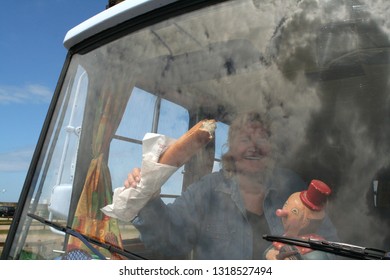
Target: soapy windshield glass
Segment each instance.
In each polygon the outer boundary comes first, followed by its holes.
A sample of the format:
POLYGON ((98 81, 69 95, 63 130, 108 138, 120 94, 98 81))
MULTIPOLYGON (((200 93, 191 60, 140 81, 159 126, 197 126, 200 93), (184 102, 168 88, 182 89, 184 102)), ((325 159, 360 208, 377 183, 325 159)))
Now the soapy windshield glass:
MULTIPOLYGON (((25 210, 74 229, 100 241, 137 254, 144 258, 171 259, 261 259, 275 257, 281 249, 262 238, 263 234, 282 235, 287 231, 292 236, 304 237, 311 236, 385 250, 390 248, 390 226, 388 216, 390 212, 390 149, 389 46, 390 24, 388 13, 390 1, 274 1, 240 0, 210 6, 163 20, 147 27, 134 28, 123 36, 86 53, 74 54, 63 84, 54 116, 31 188, 34 193, 25 210), (169 178, 159 178, 163 167, 143 165, 142 139, 153 132, 176 140, 195 124, 204 119, 216 120, 216 129, 210 142, 204 146, 183 166, 178 167, 169 178), (151 177, 156 189, 144 192, 138 187, 131 196, 123 185, 135 167, 145 168, 141 176, 151 177), (287 200, 295 191, 300 193, 293 202, 287 200), (110 204, 113 210, 103 213, 100 209, 110 204), (126 216, 127 210, 136 212, 134 216, 126 216)), ((30 230, 20 233, 20 247, 15 246, 10 254, 15 258, 70 258, 72 252, 82 248, 90 258, 100 258, 75 236, 64 235, 49 229, 30 226, 30 230), (37 230, 46 236, 47 244, 36 240, 37 230)), ((129 257, 97 248, 105 257, 122 258, 129 257)), ((301 258, 337 258, 333 255, 309 255, 300 251, 301 258)), ((26 218, 26 225, 32 222, 26 218)))

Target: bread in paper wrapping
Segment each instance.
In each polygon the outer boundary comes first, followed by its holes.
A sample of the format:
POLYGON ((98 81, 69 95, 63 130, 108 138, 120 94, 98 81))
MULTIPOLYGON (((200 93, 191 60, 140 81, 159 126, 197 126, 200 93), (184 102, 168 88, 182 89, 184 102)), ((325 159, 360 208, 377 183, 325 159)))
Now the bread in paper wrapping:
POLYGON ((179 167, 185 163, 213 138, 216 125, 214 120, 205 119, 199 122, 188 131, 179 138, 176 142, 169 146, 166 150, 160 157, 158 162, 162 164, 179 167))
POLYGON ((122 187, 114 189, 113 203, 106 206, 101 209, 105 215, 112 217, 128 222, 132 221, 138 213, 153 196, 160 191, 161 187, 178 168, 185 163, 212 139, 214 135, 214 131, 216 127, 215 120, 202 120, 177 140, 171 139, 167 136, 151 133, 147 133, 142 141, 143 151, 143 158, 141 166, 142 174, 141 180, 138 184, 136 188, 128 188, 122 187))

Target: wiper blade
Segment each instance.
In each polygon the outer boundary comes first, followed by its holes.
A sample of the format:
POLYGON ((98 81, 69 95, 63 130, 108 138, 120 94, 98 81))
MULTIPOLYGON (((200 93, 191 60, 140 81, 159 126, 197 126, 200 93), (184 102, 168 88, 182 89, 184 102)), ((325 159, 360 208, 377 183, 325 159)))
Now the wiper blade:
POLYGON ((120 255, 124 256, 129 259, 140 259, 145 260, 147 259, 134 253, 128 251, 100 241, 83 234, 69 227, 64 227, 56 223, 47 220, 41 217, 31 213, 26 214, 32 218, 40 222, 56 229, 65 233, 69 234, 78 238, 89 248, 94 252, 102 259, 106 259, 101 253, 97 252, 96 248, 92 247, 91 243, 107 250, 112 253, 116 253, 120 255))
POLYGON ((345 243, 335 242, 325 240, 313 239, 304 239, 287 237, 283 236, 263 235, 263 239, 270 241, 274 241, 283 243, 312 249, 326 252, 354 259, 367 260, 390 260, 390 253, 383 250, 372 248, 363 247, 345 243))

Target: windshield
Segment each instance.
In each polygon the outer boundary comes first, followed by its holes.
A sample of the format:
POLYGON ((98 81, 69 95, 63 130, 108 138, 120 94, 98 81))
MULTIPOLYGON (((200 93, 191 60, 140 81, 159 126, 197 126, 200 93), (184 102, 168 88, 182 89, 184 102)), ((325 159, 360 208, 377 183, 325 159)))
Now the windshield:
POLYGON ((390 4, 385 1, 271 1, 242 0, 228 1, 149 24, 131 25, 124 35, 87 52, 73 54, 58 95, 58 99, 34 174, 28 181, 29 194, 19 223, 8 258, 13 259, 64 259, 82 251, 87 258, 128 258, 95 245, 94 250, 72 233, 45 225, 27 214, 32 213, 49 221, 148 259, 238 259, 267 258, 266 251, 281 249, 262 239, 263 234, 321 237, 325 239, 386 250, 390 248, 389 231, 390 188, 389 131, 389 22, 387 14, 390 4), (146 151, 142 141, 152 133, 168 137, 168 142, 179 138, 200 121, 206 119, 215 120, 216 127, 207 143, 200 148, 191 159, 163 176, 165 166, 151 167, 144 162, 146 151), (135 168, 141 168, 141 178, 145 177, 146 194, 140 191, 145 203, 137 204, 128 179, 135 168), (299 206, 291 207, 290 195, 297 192, 300 196, 293 201, 299 206), (157 188, 149 192, 148 176, 157 188), (299 217, 291 223, 291 212, 299 217), (130 217, 130 208, 136 213, 130 217))

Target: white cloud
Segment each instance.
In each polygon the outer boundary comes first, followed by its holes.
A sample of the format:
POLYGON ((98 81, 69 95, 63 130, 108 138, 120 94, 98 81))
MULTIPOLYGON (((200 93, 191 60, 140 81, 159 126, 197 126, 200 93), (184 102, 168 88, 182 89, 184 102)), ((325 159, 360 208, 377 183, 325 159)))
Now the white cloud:
POLYGON ((53 91, 47 87, 41 85, 35 84, 29 84, 22 86, 12 86, 0 85, 0 105, 3 104, 20 103, 18 104, 25 103, 37 103, 35 104, 43 103, 49 103, 52 97, 53 91))
POLYGON ((0 153, 0 172, 8 172, 27 171, 28 168, 30 164, 33 152, 33 149, 22 149, 20 150, 2 153, 0 153))

